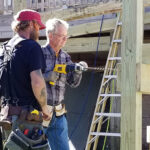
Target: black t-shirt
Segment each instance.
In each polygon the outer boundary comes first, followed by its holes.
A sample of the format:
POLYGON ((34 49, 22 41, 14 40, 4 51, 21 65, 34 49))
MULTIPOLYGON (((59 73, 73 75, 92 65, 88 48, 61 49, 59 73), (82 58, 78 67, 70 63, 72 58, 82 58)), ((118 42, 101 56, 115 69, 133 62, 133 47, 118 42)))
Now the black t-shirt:
POLYGON ((35 70, 42 69, 42 71, 45 67, 45 63, 43 55, 41 48, 39 44, 33 40, 32 40, 28 39, 30 40, 25 40, 20 42, 20 43, 15 46, 15 51, 12 58, 11 63, 11 84, 14 90, 11 94, 13 95, 10 97, 17 97, 19 100, 19 105, 37 105, 38 103, 33 93, 32 87, 31 86, 31 82, 30 73, 35 70))

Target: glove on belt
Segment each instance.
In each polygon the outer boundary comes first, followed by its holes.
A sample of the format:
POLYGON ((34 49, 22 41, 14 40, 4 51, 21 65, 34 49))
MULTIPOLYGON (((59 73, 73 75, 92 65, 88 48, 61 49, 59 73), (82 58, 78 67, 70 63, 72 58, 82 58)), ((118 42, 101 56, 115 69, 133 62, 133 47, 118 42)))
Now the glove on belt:
POLYGON ((60 104, 56 106, 55 107, 56 116, 60 116, 68 112, 67 111, 65 108, 65 104, 60 104))

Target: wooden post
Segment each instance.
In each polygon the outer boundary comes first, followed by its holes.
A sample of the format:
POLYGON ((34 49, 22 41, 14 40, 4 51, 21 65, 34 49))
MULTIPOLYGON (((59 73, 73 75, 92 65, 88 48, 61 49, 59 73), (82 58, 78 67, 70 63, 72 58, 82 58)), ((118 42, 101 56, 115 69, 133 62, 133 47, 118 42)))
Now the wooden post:
POLYGON ((121 95, 122 93, 121 100, 121 150, 141 150, 142 148, 142 94, 139 90, 138 92, 136 86, 138 80, 136 72, 136 68, 137 64, 141 64, 142 62, 142 55, 143 33, 143 0, 124 0, 123 3, 122 33, 122 48, 121 52, 122 58, 121 79, 121 95))

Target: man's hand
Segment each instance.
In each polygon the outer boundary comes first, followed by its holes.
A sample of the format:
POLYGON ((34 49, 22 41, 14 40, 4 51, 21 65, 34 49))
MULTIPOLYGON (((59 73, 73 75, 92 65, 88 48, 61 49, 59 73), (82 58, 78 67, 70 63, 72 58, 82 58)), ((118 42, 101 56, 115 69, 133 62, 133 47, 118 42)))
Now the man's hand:
POLYGON ((43 119, 47 121, 50 120, 51 120, 52 115, 52 111, 48 108, 48 105, 46 105, 42 107, 43 119))
POLYGON ((83 66, 84 70, 87 70, 88 66, 88 64, 84 61, 80 61, 79 64, 81 66, 83 66))
POLYGON ((80 74, 84 71, 86 71, 88 68, 88 66, 86 62, 82 61, 79 61, 81 62, 74 64, 76 65, 75 70, 76 72, 80 74))

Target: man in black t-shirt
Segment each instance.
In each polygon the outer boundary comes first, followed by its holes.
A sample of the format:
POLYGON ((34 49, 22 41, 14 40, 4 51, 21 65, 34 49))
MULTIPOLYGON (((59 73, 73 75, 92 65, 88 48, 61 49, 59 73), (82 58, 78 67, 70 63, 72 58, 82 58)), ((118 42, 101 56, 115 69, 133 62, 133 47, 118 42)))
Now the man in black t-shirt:
MULTIPOLYGON (((39 30, 44 29, 45 25, 41 22, 41 18, 39 13, 35 11, 26 9, 21 11, 15 16, 14 15, 14 20, 12 23, 12 28, 16 35, 10 40, 6 46, 6 48, 8 47, 13 50, 13 54, 10 63, 10 68, 8 80, 9 82, 9 90, 1 97, 2 109, 5 113, 1 112, 1 118, 5 119, 4 118, 6 114, 7 113, 8 113, 9 118, 11 114, 12 127, 17 118, 16 115, 16 111, 9 114, 10 112, 5 112, 8 110, 7 107, 12 107, 18 109, 18 106, 22 108, 27 107, 31 107, 31 105, 34 109, 41 110, 43 115, 43 119, 48 120, 50 119, 50 113, 47 106, 47 99, 46 88, 44 80, 42 74, 42 70, 45 66, 45 63, 43 57, 42 51, 39 44, 36 41, 38 40, 39 34, 39 30)), ((18 115, 19 117, 19 112, 18 115)))

